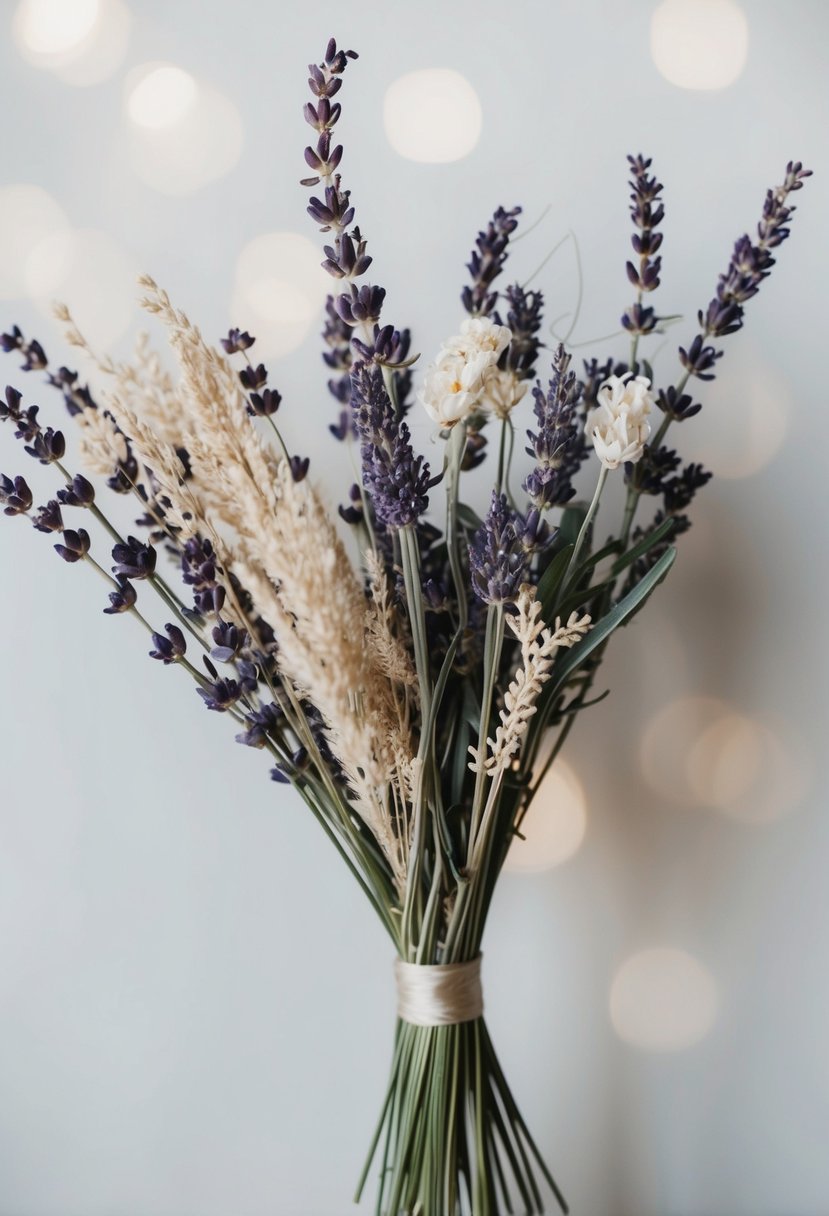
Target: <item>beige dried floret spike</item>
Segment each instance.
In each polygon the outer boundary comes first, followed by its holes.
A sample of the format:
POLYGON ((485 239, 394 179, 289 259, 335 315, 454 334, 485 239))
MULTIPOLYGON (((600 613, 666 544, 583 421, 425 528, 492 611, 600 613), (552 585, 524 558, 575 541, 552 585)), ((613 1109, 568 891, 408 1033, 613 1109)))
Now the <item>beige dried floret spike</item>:
MULTIPOLYGON (((516 605, 518 614, 506 618, 508 626, 521 644, 520 663, 506 692, 495 737, 487 739, 488 753, 483 762, 484 768, 491 777, 504 770, 518 751, 537 707, 537 700, 544 685, 550 677, 556 653, 560 648, 569 648, 582 639, 590 628, 591 618, 572 613, 564 626, 557 617, 554 632, 547 628, 541 617, 541 605, 536 598, 536 588, 526 584, 521 587, 516 605)), ((476 748, 470 747, 473 762, 469 768, 477 772, 481 761, 476 748)))

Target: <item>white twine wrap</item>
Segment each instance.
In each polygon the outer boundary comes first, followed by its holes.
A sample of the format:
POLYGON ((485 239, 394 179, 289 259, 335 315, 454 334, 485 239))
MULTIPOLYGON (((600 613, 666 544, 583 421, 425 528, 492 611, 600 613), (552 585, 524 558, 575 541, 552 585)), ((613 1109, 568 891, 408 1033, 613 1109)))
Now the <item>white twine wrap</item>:
POLYGON ((483 1014, 483 1000, 480 975, 481 955, 465 963, 421 965, 408 963, 398 959, 394 962, 397 987, 397 1010, 399 1018, 414 1025, 427 1026, 451 1025, 474 1020, 483 1014))

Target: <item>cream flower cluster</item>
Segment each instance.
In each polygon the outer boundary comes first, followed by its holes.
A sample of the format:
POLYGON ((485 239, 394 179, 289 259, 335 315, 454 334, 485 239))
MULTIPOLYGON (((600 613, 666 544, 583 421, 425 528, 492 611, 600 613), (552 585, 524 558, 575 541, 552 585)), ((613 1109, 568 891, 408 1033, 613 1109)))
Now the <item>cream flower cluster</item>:
POLYGON ((488 318, 467 318, 462 324, 460 333, 449 339, 440 350, 436 362, 427 370, 419 397, 430 416, 443 428, 451 428, 484 403, 488 381, 498 372, 497 362, 513 336, 509 328, 497 324, 488 318))
POLYGON ((604 468, 612 470, 627 462, 635 463, 640 460, 650 432, 649 418, 654 402, 650 389, 650 380, 642 376, 631 378, 629 372, 625 377, 611 376, 603 384, 597 394, 598 405, 586 418, 586 431, 604 468))

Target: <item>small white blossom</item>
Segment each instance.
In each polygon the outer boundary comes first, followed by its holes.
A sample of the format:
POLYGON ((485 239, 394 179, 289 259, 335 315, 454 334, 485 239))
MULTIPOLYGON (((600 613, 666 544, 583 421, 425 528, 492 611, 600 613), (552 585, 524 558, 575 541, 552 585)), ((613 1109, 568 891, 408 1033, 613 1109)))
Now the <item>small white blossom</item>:
POLYGON ((448 348, 462 351, 469 356, 480 354, 489 355, 491 364, 496 363, 512 339, 512 332, 508 327, 497 324, 486 317, 472 317, 464 320, 461 325, 460 335, 450 340, 448 348))
POLYGON ((586 429, 602 465, 611 471, 628 462, 635 463, 640 460, 650 432, 649 416, 654 403, 649 380, 641 376, 631 379, 629 375, 625 377, 611 376, 602 385, 597 395, 598 406, 587 416, 586 429))
POLYGON ((480 404, 482 408, 490 410, 496 417, 502 420, 506 419, 512 410, 525 395, 528 383, 519 379, 512 370, 499 368, 495 366, 487 370, 484 383, 484 389, 480 404))
POLYGON ((481 403, 488 376, 511 339, 511 332, 508 327, 498 325, 487 318, 469 318, 462 323, 461 332, 448 340, 441 349, 436 362, 426 371, 419 398, 430 416, 443 428, 449 428, 472 413, 481 403))

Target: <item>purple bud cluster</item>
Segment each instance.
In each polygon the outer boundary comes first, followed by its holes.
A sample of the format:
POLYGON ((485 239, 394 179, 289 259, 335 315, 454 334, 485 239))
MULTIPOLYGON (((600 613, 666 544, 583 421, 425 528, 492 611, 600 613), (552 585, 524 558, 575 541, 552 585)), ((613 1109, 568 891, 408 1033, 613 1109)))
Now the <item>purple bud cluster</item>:
POLYGON ((33 497, 32 492, 25 479, 21 476, 17 476, 12 479, 0 473, 0 503, 4 504, 4 515, 11 516, 28 513, 33 503, 33 497))
POLYGON ((506 326, 512 331, 512 338, 501 358, 500 365, 514 372, 519 379, 532 379, 535 374, 535 366, 541 344, 538 336, 542 320, 543 296, 540 291, 528 291, 517 283, 506 288, 504 296, 509 306, 504 320, 496 310, 494 317, 495 322, 506 326))
POLYGON ((641 295, 654 291, 660 283, 661 258, 658 254, 664 235, 656 230, 664 218, 664 206, 660 199, 663 186, 649 171, 652 161, 640 155, 628 155, 631 177, 631 202, 630 213, 636 232, 630 240, 639 262, 627 261, 626 268, 628 278, 640 294, 640 299, 623 314, 621 321, 624 328, 636 336, 653 332, 659 320, 653 308, 644 306, 641 301, 641 295))
POLYGON ((56 552, 68 563, 74 563, 85 558, 91 549, 91 542, 89 534, 83 529, 66 529, 63 534, 63 544, 58 544, 54 546, 56 552))
POLYGON ((162 662, 166 665, 175 662, 186 654, 186 643, 183 633, 175 624, 165 624, 166 636, 155 632, 151 633, 154 649, 149 652, 150 657, 162 662))
POLYGON ((551 378, 546 393, 539 382, 533 389, 534 407, 537 429, 527 431, 530 446, 526 448, 527 453, 535 458, 536 464, 522 484, 534 508, 541 510, 566 503, 574 494, 573 479, 587 453, 583 444, 579 407, 583 388, 570 367, 571 357, 561 343, 554 354, 551 378))
POLYGON ((398 416, 384 385, 382 369, 376 363, 360 362, 355 365, 351 374, 354 421, 361 441, 363 486, 369 491, 377 518, 387 527, 397 529, 415 523, 428 507, 429 468, 420 455, 414 455, 407 423, 398 416))
MULTIPOLYGON (((26 340, 19 327, 15 325, 9 332, 0 335, 0 349, 7 353, 18 351, 25 357, 20 369, 26 371, 45 370, 47 383, 61 392, 68 414, 73 417, 85 410, 98 408, 87 386, 78 384, 78 373, 64 367, 51 372, 43 346, 37 340, 26 340)), ((63 454, 60 448, 63 438, 60 432, 49 431, 43 435, 37 419, 38 407, 33 406, 19 415, 16 436, 25 440, 30 446, 26 452, 46 464, 61 459, 63 454)), ((116 493, 130 493, 138 482, 138 466, 128 439, 123 437, 127 453, 125 460, 117 465, 106 484, 116 493)), ((6 389, 7 405, 6 410, 0 402, 0 420, 8 416, 9 394, 16 396, 19 405, 20 394, 15 389, 6 389)))
POLYGON ((462 306, 472 316, 490 315, 497 301, 498 293, 491 290, 492 283, 501 272, 507 256, 507 249, 510 237, 517 227, 522 208, 515 207, 508 211, 499 205, 485 230, 480 231, 466 267, 470 273, 472 284, 464 286, 461 295, 462 306))
POLYGON ((114 574, 133 580, 141 580, 149 578, 155 573, 156 563, 156 550, 150 545, 144 543, 136 537, 129 536, 126 542, 119 542, 112 548, 112 556, 115 563, 112 568, 114 574))
POLYGON ((59 502, 53 499, 38 509, 32 520, 34 527, 39 531, 46 533, 54 533, 64 531, 64 523, 59 502))
POLYGON ((351 391, 350 371, 353 361, 351 346, 351 328, 342 319, 336 309, 334 295, 327 295, 325 310, 326 317, 322 335, 324 344, 323 361, 336 374, 327 381, 328 390, 340 407, 339 423, 330 425, 329 429, 336 439, 343 441, 351 434, 356 434, 350 409, 351 391))
POLYGON ((473 592, 484 603, 501 603, 514 601, 528 572, 538 525, 536 516, 525 518, 509 506, 506 495, 493 491, 489 510, 483 524, 474 534, 469 545, 469 565, 473 592))

